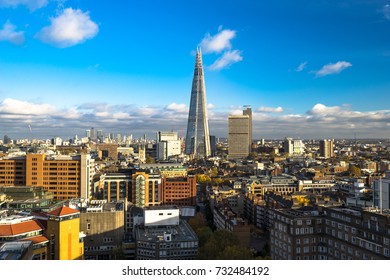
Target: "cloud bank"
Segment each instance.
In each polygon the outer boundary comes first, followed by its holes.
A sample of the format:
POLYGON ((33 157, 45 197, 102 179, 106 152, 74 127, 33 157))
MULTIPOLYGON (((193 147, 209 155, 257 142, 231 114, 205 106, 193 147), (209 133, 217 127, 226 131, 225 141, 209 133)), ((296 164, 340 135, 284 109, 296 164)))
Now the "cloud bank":
MULTIPOLYGON (((7 98, 0 101, 0 136, 6 134, 12 138, 47 138, 57 136, 64 137, 83 136, 86 129, 93 127, 97 129, 102 129, 104 133, 120 133, 124 135, 132 134, 136 137, 145 134, 152 136, 158 131, 177 131, 185 134, 188 115, 188 107, 184 104, 171 103, 163 106, 140 106, 133 104, 126 104, 116 105, 105 103, 85 103, 73 108, 59 108, 50 104, 44 104, 7 98), (30 132, 28 125, 33 127, 33 136, 30 132)), ((294 114, 288 113, 281 107, 260 107, 253 111, 253 139, 281 139, 287 136, 318 139, 323 138, 352 138, 356 132, 359 137, 370 138, 388 138, 388 132, 390 128, 390 110, 368 111, 355 111, 347 106, 329 106, 322 104, 315 104, 303 114, 294 114)), ((242 114, 242 108, 219 109, 210 105, 209 110, 210 133, 218 137, 227 137, 227 123, 228 115, 235 114, 242 114)))

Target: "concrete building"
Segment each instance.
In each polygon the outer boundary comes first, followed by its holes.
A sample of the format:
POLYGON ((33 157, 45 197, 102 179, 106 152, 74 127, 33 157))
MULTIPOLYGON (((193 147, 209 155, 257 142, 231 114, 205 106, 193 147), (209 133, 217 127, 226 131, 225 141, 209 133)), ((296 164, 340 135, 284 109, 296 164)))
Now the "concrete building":
POLYGON ((178 136, 177 132, 163 132, 159 131, 157 134, 157 159, 160 160, 166 160, 170 158, 170 157, 177 156, 181 154, 181 142, 178 138, 178 136))
POLYGON ((288 137, 287 137, 283 143, 284 152, 291 156, 298 156, 303 154, 304 152, 304 145, 301 139, 295 139, 288 137))
POLYGON ((320 140, 319 145, 320 156, 325 158, 326 159, 335 157, 334 156, 334 141, 330 139, 323 139, 325 140, 320 140))
POLYGON ((84 244, 84 253, 85 259, 107 260, 112 259, 117 259, 122 249, 121 247, 124 236, 124 219, 125 203, 123 202, 107 203, 107 201, 101 200, 95 200, 80 208, 80 231, 85 233, 84 244))
POLYGON ((247 115, 234 115, 228 116, 228 158, 244 158, 248 156, 250 151, 250 147, 249 143, 251 138, 250 134, 251 126, 251 116, 247 115))
POLYGON ((26 156, 14 158, 4 158, 0 159, 0 186, 41 186, 43 190, 52 192, 55 200, 63 200, 80 197, 89 198, 92 194, 92 179, 94 172, 94 161, 90 156, 85 154, 74 156, 48 156, 41 154, 27 154, 26 156))
POLYGON ((248 138, 249 152, 253 151, 252 150, 252 141, 253 143, 252 136, 252 109, 250 105, 246 105, 244 106, 243 115, 248 115, 249 117, 249 140, 248 138))
POLYGON ((157 207, 144 210, 144 223, 135 227, 136 253, 136 260, 155 260, 159 259, 164 260, 192 260, 196 259, 198 251, 198 239, 195 233, 184 219, 180 219, 178 208, 166 207, 157 207))
POLYGON ((117 161, 118 159, 118 144, 106 143, 102 143, 104 144, 100 144, 97 146, 98 152, 98 157, 102 159, 110 159, 114 161, 117 161))
POLYGON ((373 193, 374 207, 378 208, 379 209, 390 209, 390 171, 386 171, 385 176, 383 179, 375 180, 373 186, 373 193))

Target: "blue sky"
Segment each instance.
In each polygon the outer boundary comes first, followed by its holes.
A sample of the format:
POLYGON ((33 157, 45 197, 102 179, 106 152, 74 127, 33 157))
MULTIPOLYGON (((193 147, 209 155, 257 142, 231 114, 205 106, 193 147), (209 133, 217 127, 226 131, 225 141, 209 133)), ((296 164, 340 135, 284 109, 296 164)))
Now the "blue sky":
POLYGON ((252 1, 178 1, 142 1, 0 0, 0 135, 6 134, 12 138, 27 138, 83 136, 85 129, 92 127, 108 132, 139 136, 146 133, 151 137, 157 131, 171 130, 180 131, 185 135, 196 46, 202 48, 209 110, 210 132, 219 137, 227 137, 227 115, 240 113, 243 105, 251 105, 253 113, 254 138, 283 138, 287 136, 306 138, 352 138, 356 134, 360 138, 388 138, 390 129, 390 1, 369 0, 329 1, 252 1))

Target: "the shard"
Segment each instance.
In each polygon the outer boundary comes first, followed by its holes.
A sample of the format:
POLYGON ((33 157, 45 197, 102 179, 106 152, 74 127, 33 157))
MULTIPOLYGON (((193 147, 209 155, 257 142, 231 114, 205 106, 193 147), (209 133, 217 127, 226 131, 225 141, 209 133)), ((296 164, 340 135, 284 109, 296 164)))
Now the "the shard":
POLYGON ((210 145, 210 140, 208 120, 207 111, 206 94, 202 61, 201 49, 197 49, 196 54, 196 59, 191 94, 190 105, 186 137, 185 148, 185 153, 194 157, 192 158, 204 158, 210 156, 211 152, 210 145))

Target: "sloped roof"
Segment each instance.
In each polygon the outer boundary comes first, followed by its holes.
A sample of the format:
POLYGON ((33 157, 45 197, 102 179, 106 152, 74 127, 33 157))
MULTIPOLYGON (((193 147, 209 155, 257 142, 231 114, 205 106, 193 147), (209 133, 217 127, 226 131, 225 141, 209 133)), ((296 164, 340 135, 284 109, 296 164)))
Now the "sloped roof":
POLYGON ((21 223, 10 224, 6 224, 0 225, 0 236, 12 236, 30 232, 39 230, 43 229, 42 225, 37 221, 33 220, 28 220, 30 221, 19 222, 21 223))
POLYGON ((79 213, 79 211, 66 206, 62 206, 50 212, 48 212, 48 215, 59 216, 59 217, 79 213))
POLYGON ((36 236, 34 237, 23 239, 24 240, 32 241, 34 243, 32 244, 37 244, 47 242, 50 240, 44 236, 36 236))

